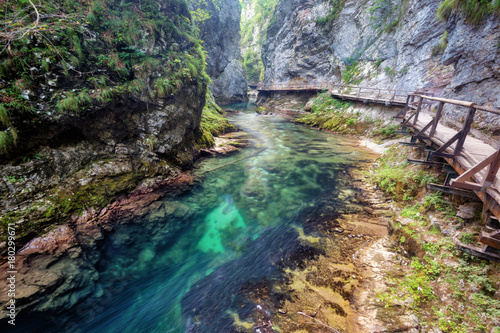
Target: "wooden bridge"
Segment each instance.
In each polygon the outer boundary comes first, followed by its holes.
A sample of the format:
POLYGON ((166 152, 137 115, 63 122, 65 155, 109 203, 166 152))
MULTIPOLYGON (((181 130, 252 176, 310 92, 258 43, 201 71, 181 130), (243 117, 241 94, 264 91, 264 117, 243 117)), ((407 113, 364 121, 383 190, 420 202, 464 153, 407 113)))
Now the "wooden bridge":
POLYGON ((428 158, 423 161, 408 161, 417 163, 443 167, 447 164, 455 169, 455 179, 451 179, 454 172, 449 173, 444 185, 431 184, 431 188, 442 191, 457 194, 475 193, 493 216, 489 220, 486 228, 479 236, 479 240, 488 246, 484 249, 466 245, 455 239, 457 248, 486 259, 500 261, 499 251, 494 249, 500 249, 500 190, 500 147, 494 147, 470 134, 477 111, 500 115, 500 110, 492 107, 478 105, 473 102, 448 99, 432 96, 424 92, 400 90, 396 90, 340 85, 327 82, 310 82, 308 83, 290 83, 282 84, 258 85, 258 91, 317 91, 326 90, 334 97, 353 101, 403 107, 402 111, 395 117, 401 119, 403 128, 412 136, 411 141, 402 144, 417 146, 424 148, 428 151, 428 158), (466 110, 466 117, 460 128, 454 129, 444 125, 442 119, 442 112, 445 107, 461 109, 466 110))
POLYGON ((257 85, 257 91, 320 91, 324 90, 329 92, 332 96, 345 100, 351 100, 366 103, 371 103, 382 104, 388 106, 405 106, 407 97, 412 91, 375 88, 354 86, 339 84, 335 84, 331 82, 309 82, 305 83, 289 83, 267 84, 266 85, 260 84, 257 85))

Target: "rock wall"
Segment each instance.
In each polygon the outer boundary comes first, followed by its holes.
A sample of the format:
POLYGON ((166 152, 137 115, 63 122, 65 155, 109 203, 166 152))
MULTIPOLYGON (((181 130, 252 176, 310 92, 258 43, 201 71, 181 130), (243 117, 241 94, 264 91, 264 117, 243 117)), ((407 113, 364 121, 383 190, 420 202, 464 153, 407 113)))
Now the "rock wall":
POLYGON ((223 0, 216 2, 212 1, 200 2, 194 1, 190 4, 193 9, 203 9, 211 17, 197 24, 200 30, 200 37, 204 42, 204 48, 207 52, 207 72, 212 80, 210 88, 218 104, 227 104, 244 101, 248 101, 247 90, 247 82, 245 70, 243 66, 240 47, 240 24, 241 8, 238 0, 223 0))
MULTIPOLYGON (((122 37, 113 35, 108 26, 97 19, 94 25, 82 26, 68 37, 79 43, 81 60, 69 72, 68 64, 58 57, 50 58, 51 51, 45 51, 42 37, 36 34, 22 42, 20 50, 13 49, 13 54, 24 52, 29 66, 15 66, 18 57, 4 53, 0 56, 0 65, 11 64, 10 71, 1 71, 0 99, 26 106, 30 111, 20 112, 13 107, 7 110, 10 117, 1 117, 0 134, 16 132, 17 142, 11 149, 0 151, 0 224, 4 232, 8 223, 17 223, 17 241, 19 246, 45 231, 46 227, 63 221, 89 207, 102 208, 118 194, 129 192, 145 180, 170 176, 176 168, 189 167, 198 153, 197 138, 201 136, 200 123, 205 100, 208 80, 204 71, 204 57, 200 41, 195 40, 191 24, 182 24, 181 18, 189 17, 188 5, 169 0, 159 2, 150 0, 135 3, 143 9, 141 16, 137 18, 137 8, 130 9, 133 3, 121 8, 129 15, 128 21, 120 21, 125 25, 136 19, 139 30, 133 32, 127 47, 122 37), (147 16, 159 20, 154 27, 140 25, 147 16), (26 74, 22 72, 28 67, 31 73, 30 82, 19 83, 26 74), (20 86, 21 94, 12 93, 20 86)), ((64 51, 68 36, 61 34, 51 42, 64 51)), ((0 235, 0 254, 6 250, 6 231, 0 235)), ((118 2, 109 4, 109 15, 122 5, 118 2)), ((60 26, 60 30, 65 32, 66 26, 60 26)), ((98 7, 99 14, 105 9, 98 7)))
MULTIPOLYGON (((23 43, 23 48, 14 52, 25 52, 31 75, 22 96, 8 95, 19 83, 23 68, 13 69, 18 58, 4 53, 0 55, 0 64, 14 63, 10 72, 1 71, 0 98, 4 101, 19 101, 18 105, 28 105, 30 111, 22 113, 9 110, 10 118, 0 123, 0 134, 15 128, 18 138, 12 149, 0 151, 0 277, 5 281, 9 265, 7 261, 7 226, 15 225, 16 268, 18 272, 16 287, 17 310, 38 306, 38 310, 55 310, 74 304, 91 289, 97 274, 90 257, 98 255, 99 242, 110 228, 93 231, 97 216, 110 210, 105 207, 124 199, 128 193, 150 193, 191 165, 198 154, 197 140, 201 137, 200 122, 206 96, 208 79, 204 70, 204 58, 200 42, 194 36, 187 6, 183 1, 142 1, 122 7, 120 1, 106 3, 114 14, 127 10, 128 20, 122 22, 126 27, 132 19, 143 30, 132 31, 128 46, 121 36, 111 34, 107 25, 95 24, 82 27, 71 35, 72 40, 85 40, 80 51, 81 63, 68 70, 67 63, 57 57, 49 58, 51 51, 46 52, 49 68, 42 67, 40 53, 44 52, 42 40, 35 34, 23 43), (159 20, 153 25, 140 26, 147 18, 147 7, 151 17, 159 20), (143 10, 140 16, 133 16, 141 5, 143 10), (85 244, 89 239, 93 240, 91 246, 85 244), (26 45, 36 47, 27 51, 26 45)), ((4 283, 1 288, 2 319, 6 314, 7 294, 4 283)), ((134 205, 141 203, 132 201, 123 216, 133 215, 134 205)), ((65 45, 64 35, 51 42, 65 45)), ((96 8, 96 13, 102 13, 103 8, 96 8)))
MULTIPOLYGON (((480 25, 468 24, 462 14, 452 14, 445 23, 435 17, 440 0, 409 0, 377 1, 370 0, 322 1, 281 0, 276 9, 274 22, 269 27, 263 49, 263 59, 265 67, 265 83, 279 83, 293 81, 328 81, 370 87, 401 89, 413 91, 419 89, 440 96, 471 101, 484 105, 500 108, 500 98, 497 92, 500 78, 500 53, 497 48, 500 37, 499 17, 489 14, 480 25)), ((485 113, 477 117, 476 126, 495 134, 499 133, 500 117, 485 113)), ((446 107, 444 113, 450 120, 461 121, 466 109, 446 107)))

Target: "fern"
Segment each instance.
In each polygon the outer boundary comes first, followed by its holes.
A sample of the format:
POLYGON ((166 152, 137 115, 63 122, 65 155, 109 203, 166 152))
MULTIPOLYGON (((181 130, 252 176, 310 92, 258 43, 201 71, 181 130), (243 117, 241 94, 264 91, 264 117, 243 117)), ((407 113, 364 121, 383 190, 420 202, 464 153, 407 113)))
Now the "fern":
POLYGON ((436 16, 439 20, 446 21, 449 17, 454 11, 463 13, 467 22, 477 25, 483 22, 486 17, 487 16, 500 8, 500 0, 496 0, 493 4, 490 0, 445 0, 439 5, 436 16))
POLYGON ((10 124, 10 120, 9 111, 3 104, 0 104, 0 122, 5 125, 9 125, 10 124))
POLYGON ((18 137, 18 133, 15 129, 11 127, 11 128, 4 131, 0 131, 0 152, 2 152, 6 154, 16 145, 18 137))

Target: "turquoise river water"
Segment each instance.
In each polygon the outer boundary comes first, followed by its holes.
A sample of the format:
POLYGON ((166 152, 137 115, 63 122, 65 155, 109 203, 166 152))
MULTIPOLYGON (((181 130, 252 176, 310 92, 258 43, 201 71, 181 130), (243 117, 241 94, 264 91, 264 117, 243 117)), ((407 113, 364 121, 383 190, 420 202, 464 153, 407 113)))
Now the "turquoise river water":
POLYGON ((153 204, 154 210, 146 216, 118 226, 105 240, 99 265, 99 278, 93 295, 65 313, 45 316, 39 320, 35 316, 28 323, 19 321, 18 332, 103 332, 112 333, 143 332, 232 332, 234 318, 248 318, 254 307, 240 292, 245 285, 265 279, 279 278, 283 267, 282 260, 300 244, 298 236, 302 226, 301 213, 316 208, 322 197, 338 190, 341 178, 346 176, 345 170, 366 158, 365 152, 356 147, 353 140, 308 128, 278 117, 257 115, 253 104, 231 106, 242 111, 229 116, 232 122, 251 135, 254 145, 228 157, 209 158, 198 163, 194 172, 200 178, 188 192, 178 196, 165 198, 153 204))

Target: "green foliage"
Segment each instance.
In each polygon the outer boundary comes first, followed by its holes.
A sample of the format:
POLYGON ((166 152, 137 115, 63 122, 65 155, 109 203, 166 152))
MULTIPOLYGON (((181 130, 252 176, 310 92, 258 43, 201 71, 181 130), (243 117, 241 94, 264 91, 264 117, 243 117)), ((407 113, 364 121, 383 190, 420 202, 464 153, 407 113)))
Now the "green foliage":
POLYGON ((243 56, 244 66, 246 71, 247 77, 248 82, 259 82, 263 76, 264 72, 264 67, 259 53, 250 48, 247 48, 243 56))
MULTIPOLYGON (((12 151, 17 138, 16 127, 28 118, 19 116, 30 112, 29 118, 33 123, 45 112, 66 112, 77 113, 90 108, 93 103, 105 103, 122 94, 146 94, 148 98, 174 93, 189 83, 196 86, 199 92, 203 93, 209 81, 205 71, 205 56, 200 40, 196 38, 187 4, 182 0, 166 0, 162 6, 165 10, 160 11, 156 0, 101 0, 82 2, 71 0, 42 0, 22 5, 19 1, 8 1, 0 6, 0 10, 7 23, 11 21, 10 32, 0 37, 0 79, 5 83, 0 90, 0 133, 0 154, 12 151), (53 105, 31 114, 36 107, 36 99, 25 100, 20 94, 39 86, 39 74, 48 72, 60 77, 63 73, 67 78, 64 86, 68 91, 63 93, 58 89, 44 93, 53 105), (142 77, 144 70, 157 72, 169 85, 157 84, 162 90, 157 93, 147 85, 142 77), (142 50, 150 50, 153 44, 161 35, 169 49, 164 53, 145 54, 142 50), (35 7, 39 13, 40 21, 34 25, 35 7), (14 118, 18 123, 11 123, 14 118)), ((60 80, 56 83, 47 82, 51 85, 61 84, 60 80)))
POLYGON ((448 39, 447 41, 448 36, 448 32, 446 31, 445 31, 440 39, 438 43, 432 50, 432 54, 433 56, 442 55, 446 49, 448 45, 448 39))
POLYGON ((396 136, 397 135, 396 131, 400 128, 400 125, 394 124, 395 125, 387 124, 374 130, 374 135, 382 137, 384 139, 392 138, 396 136))
POLYGON ((446 21, 453 12, 462 13, 465 17, 466 21, 472 24, 477 25, 481 24, 488 15, 499 11, 500 7, 500 1, 482 0, 445 0, 440 4, 436 15, 439 20, 446 21))
POLYGON ((474 234, 469 232, 464 232, 466 233, 462 233, 459 238, 462 243, 467 244, 472 244, 474 241, 474 234))
POLYGON ((444 213, 446 217, 453 218, 456 216, 456 211, 452 203, 448 201, 443 198, 443 192, 435 192, 431 194, 428 194, 425 198, 425 202, 424 204, 426 208, 433 208, 437 211, 444 213))
POLYGON ((338 18, 344 6, 345 2, 345 0, 330 0, 328 1, 331 7, 330 11, 326 16, 317 18, 316 23, 318 26, 323 27, 327 25, 329 25, 335 20, 338 18))
POLYGON ((222 116, 223 110, 217 105, 210 92, 207 92, 206 103, 202 114, 201 125, 202 134, 198 141, 198 145, 205 147, 211 147, 215 145, 214 137, 229 131, 235 129, 234 125, 222 116))
POLYGON ((410 218, 417 221, 422 221, 426 220, 425 212, 424 207, 419 203, 417 203, 413 206, 408 206, 403 209, 401 213, 401 216, 405 217, 410 218))
POLYGON ((352 103, 335 99, 329 93, 325 92, 318 95, 314 100, 312 107, 312 113, 296 118, 296 122, 304 124, 342 133, 352 133, 357 131, 356 127, 362 120, 360 114, 348 112, 348 108, 353 105, 352 103))
POLYGON ((393 197, 394 199, 406 201, 411 200, 416 196, 421 187, 425 186, 430 183, 438 181, 431 175, 425 171, 417 169, 415 165, 411 165, 406 162, 406 154, 402 153, 397 148, 392 148, 377 160, 377 164, 368 175, 372 181, 376 183, 385 193, 393 197))
POLYGON ((394 68, 392 68, 388 66, 387 65, 384 69, 385 74, 392 80, 395 76, 396 74, 396 69, 394 68))
POLYGON ((274 9, 279 0, 240 0, 240 4, 244 11, 248 11, 248 7, 252 5, 254 9, 253 16, 249 17, 242 15, 240 23, 241 34, 241 41, 240 43, 242 47, 244 64, 247 74, 247 80, 250 82, 257 82, 262 81, 264 74, 264 68, 260 54, 266 31, 272 20, 274 9))
POLYGON ((362 78, 358 78, 360 67, 359 62, 355 61, 348 65, 342 74, 342 78, 344 82, 344 83, 349 84, 357 85, 358 84, 362 81, 362 78))
POLYGON ((86 106, 92 102, 91 98, 87 91, 81 91, 80 93, 76 94, 72 92, 69 92, 66 97, 58 101, 56 105, 57 111, 62 112, 69 111, 74 113, 78 113, 85 109, 86 106))
POLYGON ((374 30, 379 32, 379 34, 384 33, 382 32, 388 33, 392 32, 399 24, 406 7, 407 3, 403 2, 403 3, 400 7, 400 14, 398 18, 394 18, 393 16, 396 12, 399 5, 393 4, 392 0, 375 0, 374 5, 369 7, 366 11, 370 14, 369 18, 372 22, 371 24, 374 30))
POLYGON ((435 243, 429 243, 431 242, 427 243, 426 243, 422 246, 425 251, 434 255, 440 253, 441 251, 441 247, 439 244, 435 243))

